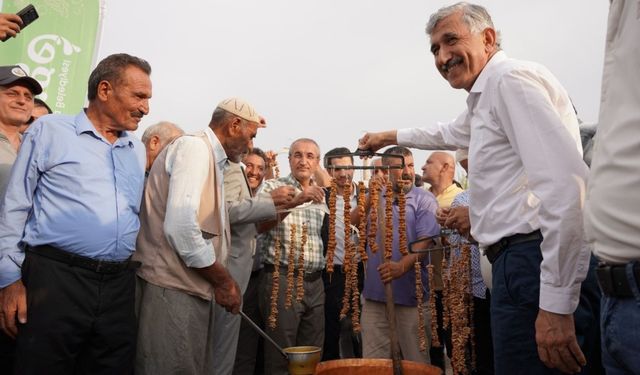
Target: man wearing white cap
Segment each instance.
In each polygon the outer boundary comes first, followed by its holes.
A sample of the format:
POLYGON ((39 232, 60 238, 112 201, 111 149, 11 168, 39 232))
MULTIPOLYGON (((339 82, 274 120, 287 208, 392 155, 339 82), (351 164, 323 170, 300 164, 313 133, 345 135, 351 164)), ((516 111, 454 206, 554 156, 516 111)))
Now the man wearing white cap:
POLYGON ((251 148, 258 129, 264 127, 259 116, 250 104, 239 98, 230 98, 219 103, 207 128, 195 135, 179 137, 165 148, 158 156, 150 171, 140 216, 141 225, 135 258, 143 263, 139 271, 139 329, 136 368, 136 374, 202 374, 214 372, 213 342, 215 315, 215 302, 231 312, 238 313, 242 299, 240 289, 226 267, 227 254, 230 244, 229 218, 223 194, 223 173, 230 161, 237 162, 251 148))

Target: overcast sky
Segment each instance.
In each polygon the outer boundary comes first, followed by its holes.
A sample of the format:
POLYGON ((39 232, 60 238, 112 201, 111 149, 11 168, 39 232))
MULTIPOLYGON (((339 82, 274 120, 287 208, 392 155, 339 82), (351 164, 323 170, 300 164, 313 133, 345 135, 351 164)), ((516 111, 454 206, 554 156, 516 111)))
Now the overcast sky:
MULTIPOLYGON (((418 126, 452 119, 465 108, 466 91, 452 89, 436 70, 424 30, 428 16, 440 7, 454 2, 406 0, 391 1, 373 0, 212 0, 208 1, 106 0, 99 57, 103 58, 111 53, 126 52, 147 59, 152 66, 153 95, 150 114, 141 123, 139 134, 148 126, 161 120, 173 121, 190 133, 206 127, 217 103, 225 97, 239 96, 248 100, 268 120, 268 128, 259 130, 255 145, 265 149, 281 149, 298 137, 308 137, 317 140, 324 152, 339 145, 354 148, 363 132, 418 126)), ((606 0, 564 0, 508 1, 477 1, 487 8, 503 38, 502 47, 510 57, 537 61, 547 66, 566 87, 584 121, 597 122, 608 4, 606 0)), ((426 153, 417 153, 416 169, 423 165, 426 153)), ((284 168, 287 159, 283 156, 278 159, 284 168)))

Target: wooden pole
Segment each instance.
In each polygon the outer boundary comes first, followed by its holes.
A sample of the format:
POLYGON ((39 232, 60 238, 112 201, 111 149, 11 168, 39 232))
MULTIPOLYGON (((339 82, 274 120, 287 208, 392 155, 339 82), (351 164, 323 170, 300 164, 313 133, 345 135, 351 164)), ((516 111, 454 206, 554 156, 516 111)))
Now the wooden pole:
MULTIPOLYGON (((391 356, 394 375, 402 375, 402 368, 399 344, 396 327, 396 320, 392 286, 391 282, 389 282, 384 285, 385 289, 386 309, 386 313, 389 325, 391 356)), ((385 225, 384 215, 385 213, 382 205, 378 203, 378 227, 381 233, 378 249, 378 252, 381 258, 381 263, 389 262, 389 260, 385 260, 384 253, 384 243, 387 233, 385 225)), ((393 204, 385 199, 385 204, 393 204)), ((389 235, 393 236, 393 231, 389 235)))

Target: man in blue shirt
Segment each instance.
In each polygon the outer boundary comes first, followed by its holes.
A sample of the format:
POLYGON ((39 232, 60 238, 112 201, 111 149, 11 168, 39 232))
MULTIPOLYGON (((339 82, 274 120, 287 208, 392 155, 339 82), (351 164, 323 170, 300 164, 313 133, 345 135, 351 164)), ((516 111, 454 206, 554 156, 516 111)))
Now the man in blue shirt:
POLYGON ((130 261, 139 227, 138 216, 144 181, 145 152, 143 144, 129 132, 136 130, 142 117, 148 113, 151 94, 150 67, 146 61, 126 54, 116 54, 103 59, 91 74, 88 86, 89 107, 74 116, 52 115, 36 121, 25 134, 5 195, 0 205, 0 328, 17 339, 16 374, 67 374, 71 373, 124 374, 132 371, 136 339, 136 324, 134 314, 135 264, 130 261))

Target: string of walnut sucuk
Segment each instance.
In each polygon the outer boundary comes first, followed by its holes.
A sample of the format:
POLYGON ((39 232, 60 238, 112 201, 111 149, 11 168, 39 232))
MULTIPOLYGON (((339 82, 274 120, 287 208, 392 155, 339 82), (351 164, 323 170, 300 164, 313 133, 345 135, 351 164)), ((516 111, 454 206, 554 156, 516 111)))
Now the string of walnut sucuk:
POLYGON ((377 179, 372 179, 370 186, 370 198, 369 221, 369 230, 367 234, 368 242, 372 254, 376 253, 378 248, 377 239, 378 212, 379 198, 381 187, 377 179))
POLYGON ((467 351, 468 345, 472 345, 471 340, 471 324, 470 313, 472 313, 471 307, 470 266, 470 247, 467 245, 463 245, 458 254, 452 254, 452 259, 450 273, 452 279, 457 281, 454 283, 450 283, 449 302, 449 310, 451 326, 452 340, 452 367, 455 373, 464 375, 469 373, 470 370, 467 365, 467 351))
POLYGON ((344 214, 344 245, 343 243, 344 253, 342 269, 345 275, 345 289, 342 301, 342 307, 340 313, 340 320, 346 317, 351 307, 351 298, 353 291, 353 285, 351 281, 351 271, 353 258, 351 252, 352 252, 353 244, 351 240, 350 215, 346 214, 350 211, 350 195, 351 189, 350 184, 345 184, 343 188, 344 214))
POLYGON ((332 179, 330 189, 328 207, 329 205, 329 232, 327 248, 326 261, 326 272, 328 273, 330 281, 334 268, 334 259, 336 244, 336 213, 337 191, 337 183, 335 179, 332 179))
POLYGON ((423 305, 423 298, 422 275, 422 270, 421 263, 417 258, 414 266, 415 270, 416 288, 416 294, 418 314, 418 326, 419 348, 421 352, 426 352, 427 348, 427 342, 425 330, 425 323, 423 305))
POLYGON ((358 215, 360 219, 358 227, 359 236, 358 248, 358 252, 363 263, 366 264, 368 257, 366 250, 366 229, 367 225, 366 214, 366 200, 365 185, 363 181, 360 181, 358 185, 357 199, 358 205, 358 215))
POLYGON ((274 241, 274 271, 272 274, 272 291, 270 303, 270 313, 268 319, 268 325, 273 331, 277 326, 278 303, 279 283, 279 275, 280 277, 279 269, 280 261, 281 243, 279 231, 279 228, 276 227, 276 237, 274 241))
POLYGON ((290 229, 290 245, 288 250, 287 265, 287 287, 285 301, 285 308, 288 309, 292 306, 292 302, 293 296, 292 296, 294 285, 295 260, 296 240, 296 232, 297 228, 296 224, 291 224, 290 229))
POLYGON ((296 301, 301 303, 304 297, 304 276, 305 272, 304 261, 304 249, 307 242, 308 231, 308 227, 306 221, 302 225, 302 231, 300 245, 299 249, 298 264, 299 267, 298 272, 297 286, 296 301))
POLYGON ((429 306, 431 317, 430 323, 432 336, 432 347, 440 347, 441 345, 438 334, 436 300, 435 292, 434 273, 434 265, 430 263, 427 266, 428 275, 429 297, 429 306))
POLYGON ((398 218, 399 226, 399 247, 400 253, 404 256, 408 255, 407 241, 406 222, 406 196, 404 191, 404 187, 402 182, 398 182, 400 183, 400 191, 398 194, 398 212, 399 220, 398 218))
POLYGON ((386 235, 384 239, 384 258, 385 262, 391 261, 393 246, 393 210, 392 206, 393 198, 393 189, 391 181, 388 179, 386 183, 385 196, 385 223, 386 235))

